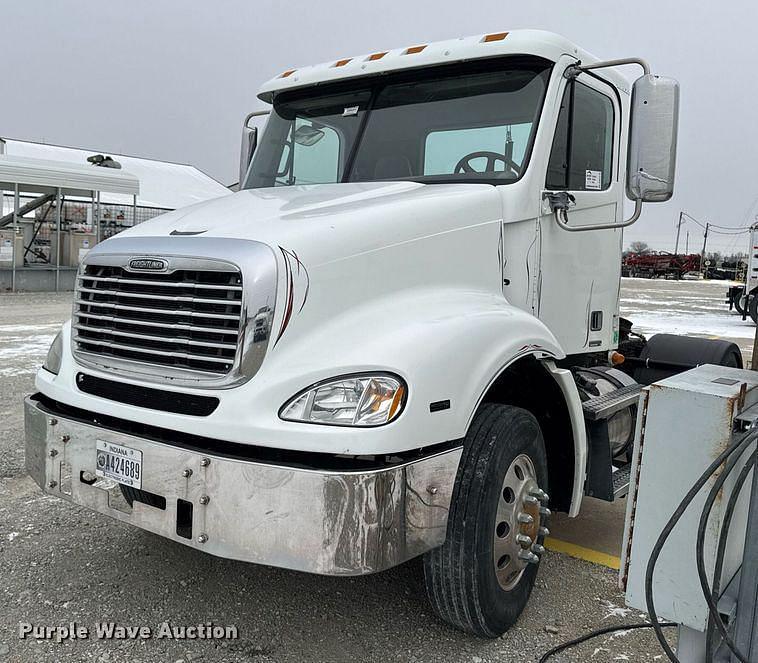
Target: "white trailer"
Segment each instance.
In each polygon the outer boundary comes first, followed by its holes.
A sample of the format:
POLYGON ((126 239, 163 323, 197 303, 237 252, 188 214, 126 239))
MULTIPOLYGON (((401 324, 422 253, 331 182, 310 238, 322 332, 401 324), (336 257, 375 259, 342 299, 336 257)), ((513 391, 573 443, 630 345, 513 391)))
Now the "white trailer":
POLYGON ((73 317, 54 342, 26 405, 27 469, 45 491, 213 555, 322 574, 351 575, 377 572, 423 554, 428 595, 435 612, 448 624, 488 638, 501 634, 518 618, 534 584, 551 508, 578 515, 584 493, 611 500, 627 491, 635 409, 642 384, 704 362, 742 366, 739 351, 732 343, 661 336, 645 341, 618 315, 622 229, 639 218, 643 203, 665 201, 672 195, 678 107, 677 82, 652 75, 642 59, 601 62, 557 34, 527 30, 488 34, 373 53, 284 72, 261 87, 259 98, 271 107, 263 135, 245 129, 239 193, 156 218, 96 246, 80 267, 73 317), (614 66, 637 63, 644 71, 632 89, 614 66), (635 208, 625 215, 625 193, 635 208))

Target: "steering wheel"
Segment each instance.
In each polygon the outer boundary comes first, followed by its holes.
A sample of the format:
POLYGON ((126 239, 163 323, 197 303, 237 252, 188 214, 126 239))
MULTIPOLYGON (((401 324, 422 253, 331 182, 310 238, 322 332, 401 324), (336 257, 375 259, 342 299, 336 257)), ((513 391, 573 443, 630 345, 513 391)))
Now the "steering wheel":
POLYGON ((520 166, 505 155, 490 151, 476 151, 462 157, 457 163, 454 169, 454 174, 469 173, 507 172, 509 169, 517 178, 520 174, 520 166), (486 165, 484 170, 477 170, 472 166, 471 161, 482 158, 486 158, 486 165), (503 171, 496 171, 495 166, 496 162, 502 162, 505 167, 503 171))

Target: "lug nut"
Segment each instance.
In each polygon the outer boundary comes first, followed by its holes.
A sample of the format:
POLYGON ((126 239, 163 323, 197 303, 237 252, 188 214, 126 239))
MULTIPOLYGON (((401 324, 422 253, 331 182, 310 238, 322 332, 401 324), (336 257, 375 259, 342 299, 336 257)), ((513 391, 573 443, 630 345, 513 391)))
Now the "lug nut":
POLYGON ((542 516, 549 517, 552 513, 549 508, 545 507, 540 507, 540 513, 542 516))
POLYGON ((202 495, 199 499, 200 504, 202 505, 206 505, 209 503, 210 499, 208 495, 202 495))
POLYGON ((517 534, 516 539, 517 543, 519 543, 522 547, 527 548, 533 544, 532 540, 529 536, 521 534, 517 534))
POLYGON ((58 455, 58 451, 55 449, 51 449, 49 452, 49 456, 52 457, 54 457, 58 455))
POLYGON ((182 476, 186 478, 190 477, 191 476, 193 472, 192 469, 188 468, 187 468, 182 471, 182 476))
POLYGON ((539 500, 534 496, 530 495, 523 497, 523 503, 531 505, 535 505, 539 504, 539 500))
POLYGON ((544 503, 549 502, 549 495, 544 491, 538 488, 531 491, 530 490, 530 494, 534 496, 538 499, 544 503))
POLYGON ((206 467, 210 465, 210 459, 206 457, 205 457, 201 459, 200 464, 202 467, 206 467))
POLYGON ((60 437, 60 441, 65 444, 66 442, 67 444, 70 440, 70 436, 68 435, 63 435, 60 437))
POLYGON ((541 526, 538 531, 540 536, 544 538, 549 536, 550 532, 550 531, 547 527, 541 526))
POLYGON ((203 533, 204 534, 200 534, 197 538, 197 543, 203 544, 207 542, 208 538, 207 534, 203 533))
POLYGON ((534 523, 534 519, 531 515, 521 512, 518 515, 517 519, 519 523, 524 524, 530 525, 534 523))
POLYGON ((536 554, 538 555, 542 555, 545 551, 545 547, 539 544, 533 544, 531 547, 531 551, 536 554))
POLYGON ((531 552, 527 551, 520 551, 518 554, 518 558, 531 564, 536 564, 540 561, 538 556, 531 552))

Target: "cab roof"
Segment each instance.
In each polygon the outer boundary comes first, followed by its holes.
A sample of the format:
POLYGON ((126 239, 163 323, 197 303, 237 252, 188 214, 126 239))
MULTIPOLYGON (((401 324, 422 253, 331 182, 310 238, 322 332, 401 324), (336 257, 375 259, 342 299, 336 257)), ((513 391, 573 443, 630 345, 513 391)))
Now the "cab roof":
MULTIPOLYGON (((362 77, 382 73, 507 55, 534 55, 555 62, 564 54, 588 64, 599 60, 567 39, 552 32, 537 30, 516 30, 476 35, 429 43, 420 43, 404 47, 338 59, 315 65, 289 69, 270 80, 259 89, 258 96, 263 101, 271 103, 276 93, 322 83, 362 77)), ((603 75, 623 89, 628 88, 628 81, 618 73, 607 69, 603 75)))

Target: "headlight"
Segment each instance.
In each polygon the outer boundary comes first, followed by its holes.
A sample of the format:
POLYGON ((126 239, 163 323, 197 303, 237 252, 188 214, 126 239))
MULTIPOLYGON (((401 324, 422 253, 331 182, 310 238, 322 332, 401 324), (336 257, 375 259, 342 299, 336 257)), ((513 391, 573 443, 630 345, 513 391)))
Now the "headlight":
POLYGON ((407 396, 407 387, 401 378, 386 374, 358 374, 343 377, 316 384, 292 398, 280 409, 280 417, 284 420, 346 426, 361 426, 366 427, 382 425, 388 423, 397 417, 402 410, 407 396))
POLYGON ((48 371, 57 375, 59 373, 62 359, 62 333, 58 332, 49 349, 45 360, 43 364, 43 368, 48 371))

